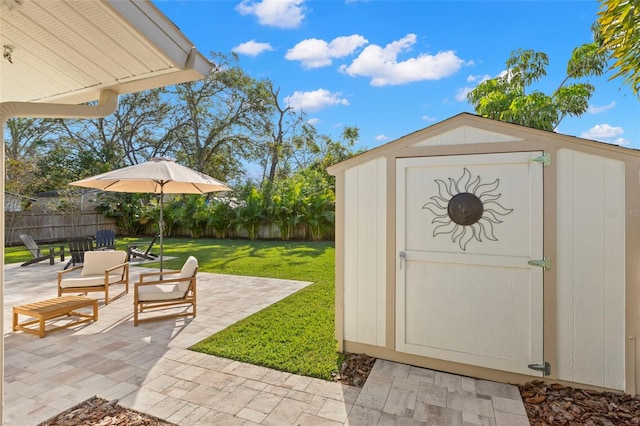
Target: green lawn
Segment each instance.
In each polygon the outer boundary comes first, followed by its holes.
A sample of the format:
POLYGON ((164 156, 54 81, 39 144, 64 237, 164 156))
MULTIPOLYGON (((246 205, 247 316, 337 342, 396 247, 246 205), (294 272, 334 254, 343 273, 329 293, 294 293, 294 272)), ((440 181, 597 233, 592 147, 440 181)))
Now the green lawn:
MULTIPOLYGON (((337 371, 343 359, 336 351, 337 346, 334 337, 334 243, 229 240, 165 238, 165 256, 178 256, 178 259, 165 262, 166 269, 179 269, 189 254, 198 257, 200 271, 310 281, 312 285, 200 342, 191 348, 193 350, 288 372, 331 380, 331 373, 337 371)), ((5 263, 20 262, 32 258, 24 247, 9 247, 5 253, 5 263)), ((118 239, 118 245, 124 247, 130 239, 118 239)))

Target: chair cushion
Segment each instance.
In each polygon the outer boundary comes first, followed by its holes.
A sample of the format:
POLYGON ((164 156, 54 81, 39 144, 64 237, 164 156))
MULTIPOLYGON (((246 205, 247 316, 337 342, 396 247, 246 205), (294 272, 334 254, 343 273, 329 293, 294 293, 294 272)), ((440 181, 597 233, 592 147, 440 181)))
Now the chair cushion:
POLYGON ((93 275, 104 274, 106 268, 107 269, 126 262, 127 252, 120 250, 118 251, 88 251, 84 253, 84 261, 81 276, 89 276, 93 275))
MULTIPOLYGON (((190 256, 186 261, 181 270, 178 278, 188 278, 193 277, 196 272, 198 265, 198 261, 194 256, 190 256)), ((184 294, 188 290, 189 286, 189 281, 184 281, 177 284, 180 291, 184 294)))
POLYGON ((177 285, 147 285, 138 287, 138 301, 159 301, 180 299, 184 297, 184 292, 180 291, 177 285))
MULTIPOLYGON (((69 278, 63 279, 60 283, 61 288, 91 287, 98 286, 104 286, 104 270, 103 273, 99 275, 81 277, 69 278)), ((119 274, 112 274, 108 276, 111 283, 120 281, 123 277, 119 274)))

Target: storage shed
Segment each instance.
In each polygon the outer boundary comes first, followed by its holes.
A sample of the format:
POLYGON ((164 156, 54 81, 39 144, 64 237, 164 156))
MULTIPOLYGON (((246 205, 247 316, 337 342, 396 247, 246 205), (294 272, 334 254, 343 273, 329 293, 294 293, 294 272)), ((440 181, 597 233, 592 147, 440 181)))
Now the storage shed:
POLYGON ((484 379, 521 383, 537 378, 583 387, 605 388, 635 395, 640 372, 637 341, 640 325, 640 151, 487 119, 463 113, 328 168, 336 178, 336 337, 341 350, 484 379))

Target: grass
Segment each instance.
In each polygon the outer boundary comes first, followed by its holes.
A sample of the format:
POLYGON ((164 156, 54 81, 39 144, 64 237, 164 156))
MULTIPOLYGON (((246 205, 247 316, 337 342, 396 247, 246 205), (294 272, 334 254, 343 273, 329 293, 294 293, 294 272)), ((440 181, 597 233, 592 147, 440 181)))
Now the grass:
MULTIPOLYGON (((192 346, 192 350, 297 374, 331 380, 331 374, 337 371, 344 358, 338 353, 334 333, 334 246, 332 242, 296 242, 165 238, 165 255, 178 257, 165 263, 165 269, 179 269, 190 254, 198 258, 200 271, 205 272, 309 281, 313 284, 210 337, 192 346)), ((32 258, 25 247, 7 247, 5 251, 5 263, 21 262, 32 258)), ((135 239, 118 239, 117 244, 122 247, 135 239)))

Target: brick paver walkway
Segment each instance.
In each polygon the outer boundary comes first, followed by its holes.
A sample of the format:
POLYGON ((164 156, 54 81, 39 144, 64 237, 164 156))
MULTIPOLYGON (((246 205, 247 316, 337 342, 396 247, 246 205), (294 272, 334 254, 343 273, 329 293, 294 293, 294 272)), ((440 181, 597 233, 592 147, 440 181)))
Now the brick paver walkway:
MULTIPOLYGON (((194 425, 401 425, 419 424, 462 425, 527 425, 528 421, 517 387, 463 377, 386 361, 378 360, 363 389, 291 374, 189 351, 189 346, 308 285, 304 282, 198 273, 198 316, 193 320, 171 320, 132 326, 132 292, 105 307, 100 299, 100 321, 54 333, 44 338, 10 331, 11 306, 56 296, 56 273, 63 265, 52 266, 41 264, 21 268, 17 265, 6 265, 4 318, 5 332, 5 392, 4 425, 35 425, 94 395, 110 400, 117 399, 121 405, 151 414, 183 426, 194 425)), ((141 269, 133 266, 131 282, 135 282, 141 269)))

